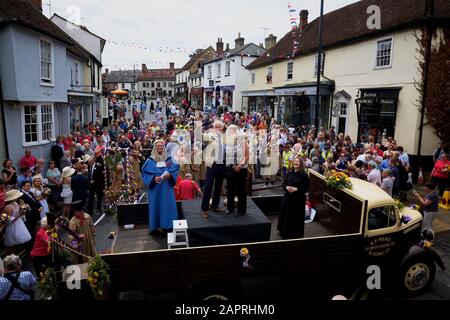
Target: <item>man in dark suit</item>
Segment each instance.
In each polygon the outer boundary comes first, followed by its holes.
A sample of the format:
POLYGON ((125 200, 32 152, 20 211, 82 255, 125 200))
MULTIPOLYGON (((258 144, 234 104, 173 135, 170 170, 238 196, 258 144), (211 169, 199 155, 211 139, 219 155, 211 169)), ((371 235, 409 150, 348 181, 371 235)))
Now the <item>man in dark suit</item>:
POLYGON ((83 172, 83 168, 84 164, 80 159, 74 165, 76 170, 75 174, 71 177, 71 187, 73 194, 72 201, 75 202, 81 200, 83 208, 88 200, 89 188, 89 181, 87 177, 83 172))
POLYGON ((61 167, 60 166, 60 161, 62 157, 63 159, 64 153, 64 146, 62 143, 62 139, 59 135, 57 138, 54 146, 52 146, 51 151, 51 160, 55 162, 57 168, 61 167))
POLYGON ((88 171, 89 191, 89 195, 87 211, 92 217, 93 213, 94 203, 95 197, 97 197, 97 213, 99 214, 102 209, 102 201, 105 185, 104 168, 104 164, 102 156, 100 152, 96 152, 96 158, 92 158, 88 160, 88 171))
POLYGON ((37 225, 40 220, 40 213, 43 209, 39 201, 36 200, 34 196, 30 191, 31 187, 31 183, 26 180, 21 183, 21 191, 23 194, 20 199, 26 204, 30 206, 30 210, 26 213, 25 217, 26 219, 25 224, 32 238, 28 245, 31 246, 27 249, 31 250, 33 245, 36 232, 37 225))

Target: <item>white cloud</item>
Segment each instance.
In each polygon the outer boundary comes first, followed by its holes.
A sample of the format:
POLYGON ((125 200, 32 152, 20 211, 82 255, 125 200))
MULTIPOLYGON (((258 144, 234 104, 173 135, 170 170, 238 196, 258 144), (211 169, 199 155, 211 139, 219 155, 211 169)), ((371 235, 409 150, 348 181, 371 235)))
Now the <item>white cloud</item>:
MULTIPOLYGON (((168 67, 169 62, 176 62, 176 67, 180 67, 188 60, 188 54, 196 49, 211 45, 214 46, 219 36, 232 47, 239 31, 246 40, 246 43, 251 42, 258 44, 264 42, 264 35, 273 34, 280 38, 289 30, 290 26, 287 5, 288 1, 270 0, 128 0, 111 0, 107 1, 93 0, 52 0, 52 12, 57 13, 64 17, 70 16, 66 9, 76 4, 81 10, 81 23, 87 27, 93 32, 106 39, 119 42, 125 41, 152 45, 151 50, 115 45, 107 43, 103 57, 104 64, 115 70, 120 65, 125 68, 135 64, 147 63, 149 67, 157 68, 168 67), (186 52, 177 48, 186 48, 186 52), (163 52, 158 51, 161 45, 163 52)), ((310 21, 318 17, 321 3, 317 0, 293 0, 289 2, 298 10, 305 9, 309 10, 309 17, 310 21)), ((325 5, 325 13, 357 1, 355 0, 326 0, 325 5)), ((49 14, 49 8, 45 7, 43 12, 49 14)), ((51 0, 43 0, 44 4, 51 0)))

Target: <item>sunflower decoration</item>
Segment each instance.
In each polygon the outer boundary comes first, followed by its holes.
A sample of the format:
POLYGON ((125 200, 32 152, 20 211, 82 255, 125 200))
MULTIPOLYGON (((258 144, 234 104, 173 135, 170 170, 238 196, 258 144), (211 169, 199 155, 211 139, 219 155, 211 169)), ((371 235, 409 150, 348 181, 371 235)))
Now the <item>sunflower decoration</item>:
POLYGON ((90 261, 88 269, 88 281, 90 285, 96 299, 98 300, 102 300, 106 299, 108 289, 110 284, 110 280, 108 272, 109 272, 109 265, 98 255, 90 261))
POLYGON ((352 188, 352 184, 349 177, 345 173, 334 170, 332 170, 330 175, 326 177, 326 182, 327 186, 330 186, 336 189, 343 189, 345 188, 350 189, 352 188))
POLYGON ((7 224, 9 219, 9 217, 7 213, 3 212, 0 215, 0 226, 3 226, 7 224))

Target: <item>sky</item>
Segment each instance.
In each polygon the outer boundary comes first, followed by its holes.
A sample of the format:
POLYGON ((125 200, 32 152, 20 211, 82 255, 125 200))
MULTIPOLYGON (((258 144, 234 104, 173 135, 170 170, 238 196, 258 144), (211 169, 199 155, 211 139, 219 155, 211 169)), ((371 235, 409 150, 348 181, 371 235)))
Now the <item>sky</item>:
MULTIPOLYGON (((48 15, 56 13, 73 22, 86 26, 89 30, 107 40, 103 55, 103 67, 111 70, 140 68, 142 63, 146 63, 148 68, 168 68, 170 62, 174 62, 176 68, 180 68, 189 60, 188 55, 198 48, 207 48, 210 44, 215 48, 218 37, 222 38, 224 43, 229 43, 231 50, 239 32, 247 43, 263 44, 266 36, 273 34, 280 39, 291 29, 288 8, 288 1, 274 0, 107 0, 42 0, 44 14, 48 15)), ((320 0, 291 0, 291 5, 298 11, 305 9, 309 11, 309 22, 318 17, 320 13, 320 0)), ((326 13, 358 1, 354 0, 325 0, 324 12, 326 13)))

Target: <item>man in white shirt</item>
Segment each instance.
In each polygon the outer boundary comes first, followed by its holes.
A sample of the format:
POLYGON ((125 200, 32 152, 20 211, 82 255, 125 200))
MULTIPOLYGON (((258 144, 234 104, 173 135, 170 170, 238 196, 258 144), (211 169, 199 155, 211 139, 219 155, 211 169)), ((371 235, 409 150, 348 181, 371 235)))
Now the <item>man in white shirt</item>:
POLYGON ((368 170, 369 173, 367 177, 367 181, 376 185, 380 187, 381 185, 381 174, 379 170, 377 169, 377 165, 374 161, 370 161, 368 164, 368 170))
POLYGON ((410 166, 409 161, 409 157, 407 153, 405 151, 404 153, 404 148, 401 146, 400 145, 397 149, 399 153, 399 159, 404 167, 408 167, 410 166))

